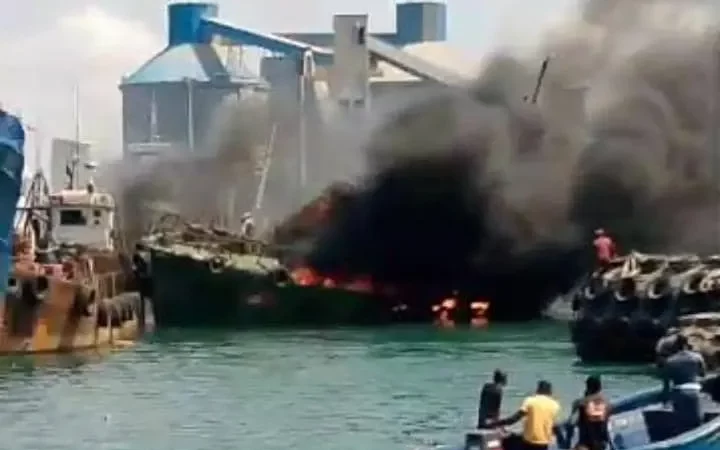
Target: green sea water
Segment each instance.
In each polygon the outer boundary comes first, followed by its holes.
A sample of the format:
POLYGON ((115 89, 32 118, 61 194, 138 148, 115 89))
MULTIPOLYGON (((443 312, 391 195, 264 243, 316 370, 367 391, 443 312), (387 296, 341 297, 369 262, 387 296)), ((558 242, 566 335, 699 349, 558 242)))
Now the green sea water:
POLYGON ((584 377, 591 373, 602 373, 607 391, 618 396, 653 384, 648 368, 616 366, 587 367, 577 364, 564 324, 494 325, 485 330, 436 330, 429 328, 357 329, 310 331, 236 332, 161 332, 138 346, 88 361, 88 357, 7 359, 0 362, 0 450, 221 450, 225 449, 376 450, 435 448, 459 444, 465 430, 475 422, 478 388, 496 367, 510 373, 510 383, 503 407, 508 413, 518 406, 522 397, 532 391, 538 378, 550 379, 565 406, 582 391, 584 377))

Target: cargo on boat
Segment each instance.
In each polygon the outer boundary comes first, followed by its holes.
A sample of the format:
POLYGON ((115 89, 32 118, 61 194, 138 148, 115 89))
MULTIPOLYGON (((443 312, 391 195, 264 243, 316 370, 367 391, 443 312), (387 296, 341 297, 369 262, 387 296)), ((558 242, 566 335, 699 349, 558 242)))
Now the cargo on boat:
POLYGON ((179 230, 156 232, 145 241, 151 256, 151 273, 153 302, 158 326, 257 326, 355 324, 383 321, 382 311, 391 310, 360 286, 350 286, 346 289, 310 280, 302 270, 292 272, 275 257, 271 257, 264 243, 241 237, 226 230, 183 223, 179 230))
POLYGON ((584 361, 651 362, 656 358, 656 344, 671 328, 677 325, 679 316, 708 312, 720 312, 720 257, 714 256, 702 258, 695 255, 651 255, 634 252, 626 256, 615 259, 610 265, 589 275, 573 294, 573 308, 575 315, 570 324, 572 339, 579 357, 584 361))
POLYGON ((273 229, 267 242, 251 238, 245 233, 235 233, 225 229, 188 223, 177 214, 167 213, 162 215, 144 241, 150 252, 152 295, 158 326, 308 326, 339 325, 378 325, 402 322, 436 323, 443 326, 459 323, 484 327, 489 304, 484 301, 470 301, 454 293, 442 293, 434 298, 409 287, 379 285, 367 276, 351 274, 321 274, 308 265, 303 257, 333 206, 347 191, 347 186, 332 186, 323 194, 273 229))
POLYGON ((720 313, 709 312, 680 316, 676 326, 669 329, 663 337, 656 343, 656 362, 661 363, 677 351, 677 337, 681 335, 685 337, 691 349, 703 356, 708 372, 714 372, 720 369, 720 313))
POLYGON ((0 353, 9 354, 64 352, 132 343, 152 324, 152 312, 148 300, 140 297, 131 261, 119 250, 117 242, 118 234, 115 228, 115 202, 110 194, 96 191, 92 182, 83 189, 71 188, 50 194, 45 180, 41 173, 36 173, 26 196, 26 203, 19 211, 13 248, 12 264, 3 306, 0 336, 0 353))

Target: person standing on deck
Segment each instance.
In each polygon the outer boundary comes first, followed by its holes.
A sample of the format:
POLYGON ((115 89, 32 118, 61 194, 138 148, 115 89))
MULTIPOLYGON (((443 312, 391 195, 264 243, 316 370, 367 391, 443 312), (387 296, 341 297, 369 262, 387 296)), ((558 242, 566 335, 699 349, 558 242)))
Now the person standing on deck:
POLYGON ((606 234, 605 230, 601 229, 595 230, 595 238, 593 242, 593 245, 595 249, 596 259, 596 263, 598 267, 604 268, 608 266, 612 260, 612 259, 616 257, 616 246, 613 240, 606 234))
POLYGON ((661 364, 661 372, 663 383, 663 399, 672 403, 678 433, 688 431, 702 425, 703 417, 701 405, 701 388, 700 379, 705 376, 706 368, 703 357, 698 353, 692 350, 686 336, 678 333, 675 344, 678 351, 661 364))
POLYGON ((504 387, 507 385, 507 374, 499 369, 494 371, 492 382, 485 383, 482 388, 478 411, 477 429, 488 428, 495 421, 499 420, 504 387))

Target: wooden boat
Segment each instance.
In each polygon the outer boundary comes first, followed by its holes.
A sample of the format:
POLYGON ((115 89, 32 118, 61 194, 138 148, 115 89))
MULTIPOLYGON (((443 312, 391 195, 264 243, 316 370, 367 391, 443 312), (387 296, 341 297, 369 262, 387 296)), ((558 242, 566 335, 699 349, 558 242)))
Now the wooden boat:
MULTIPOLYGON (((677 429, 675 416, 671 408, 663 406, 661 387, 636 393, 612 402, 613 410, 609 425, 613 450, 690 450, 700 449, 707 450, 720 449, 720 373, 703 380, 703 395, 704 423, 699 427, 689 431, 681 432, 677 429)), ((516 437, 510 438, 503 436, 496 430, 478 430, 467 433, 463 450, 513 450, 516 437)), ((560 442, 551 447, 558 450, 573 448, 575 442, 560 442)))
POLYGON ((68 189, 46 196, 36 194, 49 192, 43 176, 38 172, 31 185, 28 206, 21 208, 13 249, 13 262, 3 306, 0 310, 0 354, 24 354, 74 351, 113 345, 126 345, 136 339, 152 321, 149 305, 136 290, 130 261, 116 248, 115 207, 113 197, 106 193, 96 191, 91 182, 85 189, 68 189))

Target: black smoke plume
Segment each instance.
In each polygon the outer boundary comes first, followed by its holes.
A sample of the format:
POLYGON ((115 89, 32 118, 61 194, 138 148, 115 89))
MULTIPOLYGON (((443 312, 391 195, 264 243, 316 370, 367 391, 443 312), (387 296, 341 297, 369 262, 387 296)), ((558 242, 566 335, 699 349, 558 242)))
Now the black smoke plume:
POLYGON ((539 54, 552 56, 538 104, 529 104, 541 58, 530 63, 506 54, 493 57, 478 80, 468 89, 430 95, 397 112, 374 136, 367 149, 369 172, 351 200, 342 205, 310 256, 311 264, 323 271, 369 274, 378 281, 413 287, 413 294, 428 303, 456 288, 469 295, 490 297, 495 317, 534 317, 550 298, 568 290, 592 265, 592 230, 600 226, 610 231, 624 252, 713 251, 718 247, 714 157, 709 145, 712 101, 718 95, 712 17, 716 15, 708 2, 682 1, 595 0, 582 3, 579 19, 558 28, 546 38, 539 54))

